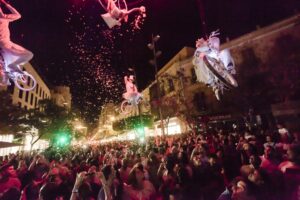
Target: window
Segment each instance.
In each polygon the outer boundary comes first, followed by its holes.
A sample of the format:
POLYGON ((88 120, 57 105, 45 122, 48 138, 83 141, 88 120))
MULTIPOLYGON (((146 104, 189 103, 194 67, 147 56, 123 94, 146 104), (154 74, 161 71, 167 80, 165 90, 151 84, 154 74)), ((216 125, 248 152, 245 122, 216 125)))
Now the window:
POLYGON ((27 82, 28 86, 31 86, 31 79, 28 75, 27 82))
POLYGON ((26 91, 25 100, 25 102, 28 102, 29 92, 30 91, 26 91))
POLYGON ((22 99, 23 95, 23 91, 19 89, 19 98, 22 99))
POLYGON ((39 91, 39 96, 41 97, 42 92, 42 88, 40 86, 39 91))
POLYGON ((164 82, 162 82, 164 81, 160 82, 160 91, 159 92, 161 93, 159 93, 161 97, 165 95, 166 94, 164 82))
POLYGON ((35 97, 35 106, 33 107, 37 107, 37 101, 38 103, 37 98, 38 97, 35 97))
POLYGON ((158 98, 157 85, 156 83, 154 84, 149 88, 150 98, 152 100, 158 98))
POLYGON ((36 86, 36 93, 38 96, 39 87, 38 83, 36 86))
POLYGON ((33 100, 34 96, 33 98, 33 93, 31 93, 30 101, 30 105, 33 105, 33 100))
POLYGON ((18 107, 21 108, 21 102, 18 102, 18 107))
POLYGON ((174 84, 172 79, 168 79, 169 88, 169 92, 170 92, 174 91, 175 87, 174 89, 174 84))
POLYGON ((197 82, 197 78, 194 68, 192 68, 191 71, 191 81, 192 83, 196 83, 197 82))

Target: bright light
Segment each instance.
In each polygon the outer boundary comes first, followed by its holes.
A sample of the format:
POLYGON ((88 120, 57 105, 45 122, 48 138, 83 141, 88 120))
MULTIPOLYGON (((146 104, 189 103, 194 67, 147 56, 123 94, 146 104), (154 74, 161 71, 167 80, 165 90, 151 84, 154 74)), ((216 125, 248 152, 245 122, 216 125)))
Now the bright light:
POLYGON ((66 133, 59 133, 61 134, 57 135, 55 141, 55 145, 59 147, 63 147, 66 146, 70 144, 70 135, 69 135, 66 133))
POLYGON ((136 137, 134 133, 132 132, 128 134, 128 140, 134 140, 136 137))
POLYGON ((140 144, 141 143, 145 143, 145 139, 146 138, 142 137, 140 138, 139 139, 140 144))
POLYGON ((148 44, 147 45, 150 50, 153 50, 154 46, 150 43, 148 44))
POLYGON ((158 36, 157 34, 153 39, 154 42, 157 42, 160 38, 159 34, 158 36))
POLYGON ((81 125, 77 125, 76 127, 75 125, 75 129, 79 129, 77 130, 88 128, 86 127, 81 125))
POLYGON ((67 138, 65 137, 60 137, 58 142, 61 143, 65 143, 67 140, 67 138))

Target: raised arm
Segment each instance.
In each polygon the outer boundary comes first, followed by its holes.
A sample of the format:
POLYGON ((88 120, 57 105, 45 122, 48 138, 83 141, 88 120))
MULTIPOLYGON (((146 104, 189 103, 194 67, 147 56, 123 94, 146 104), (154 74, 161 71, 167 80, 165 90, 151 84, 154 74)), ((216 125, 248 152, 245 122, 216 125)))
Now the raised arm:
POLYGON ((145 7, 143 6, 139 8, 134 8, 126 12, 127 15, 131 14, 133 12, 145 12, 145 7))
POLYGON ((107 12, 111 12, 116 6, 114 0, 108 0, 107 3, 107 12))
POLYGON ((13 7, 4 0, 1 0, 1 1, 8 9, 11 13, 10 14, 6 14, 5 17, 7 19, 11 21, 17 20, 21 18, 21 14, 13 7))
POLYGON ((126 85, 128 81, 128 77, 126 76, 124 76, 124 81, 125 85, 126 85))

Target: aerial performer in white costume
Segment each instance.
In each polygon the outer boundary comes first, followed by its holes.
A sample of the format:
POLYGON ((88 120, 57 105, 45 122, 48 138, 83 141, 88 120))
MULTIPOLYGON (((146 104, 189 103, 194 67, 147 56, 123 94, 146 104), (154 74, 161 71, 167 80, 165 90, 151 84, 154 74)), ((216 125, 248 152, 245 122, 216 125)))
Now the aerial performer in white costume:
MULTIPOLYGON (((29 74, 21 70, 20 66, 30 61, 33 57, 33 53, 26 49, 14 43, 10 40, 10 36, 9 23, 16 20, 20 19, 21 17, 20 13, 13 7, 4 0, 0 0, 0 4, 4 5, 11 12, 8 14, 4 14, 0 6, 0 46, 1 54, 3 59, 0 66, 0 76, 3 78, 0 84, 5 85, 10 85, 9 77, 13 79, 15 82, 21 80, 25 85, 28 77, 33 80, 33 84, 35 87, 35 81, 33 77, 29 74)), ((17 82, 17 86, 21 89, 18 84, 17 82)), ((25 88, 22 89, 26 90, 25 88)))
POLYGON ((234 62, 232 58, 228 49, 220 50, 220 39, 216 36, 220 34, 216 31, 212 32, 208 39, 206 40, 202 38, 196 41, 196 50, 194 54, 193 62, 196 75, 198 81, 206 84, 212 88, 214 92, 217 99, 220 100, 220 92, 223 93, 224 89, 228 88, 237 87, 238 85, 236 81, 232 75, 236 73, 235 68, 234 62))
POLYGON ((135 80, 133 75, 128 76, 130 77, 126 76, 124 77, 124 81, 126 88, 126 93, 123 94, 123 98, 127 100, 132 104, 137 105, 141 99, 142 97, 141 93, 139 93, 135 84, 134 83, 135 80))
POLYGON ((128 21, 128 15, 134 12, 138 12, 139 13, 144 17, 146 16, 145 11, 146 13, 146 10, 144 6, 138 7, 140 8, 135 8, 128 10, 127 5, 125 0, 123 0, 123 4, 124 8, 121 8, 119 0, 107 0, 106 5, 107 3, 107 6, 103 5, 105 4, 101 2, 104 0, 98 0, 101 5, 106 11, 107 13, 101 15, 101 16, 104 20, 110 29, 111 28, 112 28, 117 25, 117 26, 121 26, 121 25, 123 21, 126 22, 128 21), (118 7, 117 5, 116 3, 118 3, 118 7))

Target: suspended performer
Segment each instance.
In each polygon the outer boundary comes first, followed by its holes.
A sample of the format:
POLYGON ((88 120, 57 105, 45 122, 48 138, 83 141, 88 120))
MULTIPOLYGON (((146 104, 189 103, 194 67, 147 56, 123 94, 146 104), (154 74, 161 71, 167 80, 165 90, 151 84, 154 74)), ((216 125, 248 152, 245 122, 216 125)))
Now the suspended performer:
POLYGON ((196 75, 198 81, 206 84, 212 88, 218 100, 220 100, 219 92, 223 93, 223 89, 230 87, 237 87, 237 81, 231 76, 236 73, 235 70, 234 62, 228 49, 220 50, 220 39, 216 36, 220 34, 216 31, 211 33, 208 39, 206 40, 202 38, 196 41, 196 50, 194 56, 193 62, 196 75))
POLYGON ((116 5, 117 0, 109 0, 107 1, 107 5, 105 8, 103 5, 101 1, 102 0, 99 0, 99 3, 106 9, 107 13, 101 15, 105 22, 108 26, 109 28, 113 28, 115 26, 121 26, 122 22, 128 22, 128 15, 130 15, 132 13, 137 12, 144 16, 145 18, 146 9, 144 6, 138 7, 140 8, 135 8, 128 10, 127 7, 126 1, 124 0, 125 8, 121 8, 121 7, 116 5))
POLYGON ((123 98, 129 101, 129 102, 134 104, 137 105, 139 101, 142 97, 141 93, 139 93, 136 86, 134 82, 135 80, 134 76, 132 75, 128 76, 124 76, 124 81, 126 89, 126 93, 123 94, 123 98))
POLYGON ((0 69, 1 74, 3 77, 2 81, 3 83, 8 82, 8 78, 5 72, 10 73, 17 72, 22 73, 20 66, 28 62, 32 59, 33 55, 33 53, 26 49, 14 43, 10 40, 10 36, 9 23, 14 21, 20 19, 21 17, 20 13, 13 7, 4 0, 0 0, 0 5, 1 3, 0 10, 0 47, 2 56, 4 60, 5 65, 5 69, 0 69), (11 12, 7 14, 6 14, 2 12, 1 6, 3 5, 11 12))

